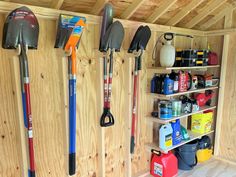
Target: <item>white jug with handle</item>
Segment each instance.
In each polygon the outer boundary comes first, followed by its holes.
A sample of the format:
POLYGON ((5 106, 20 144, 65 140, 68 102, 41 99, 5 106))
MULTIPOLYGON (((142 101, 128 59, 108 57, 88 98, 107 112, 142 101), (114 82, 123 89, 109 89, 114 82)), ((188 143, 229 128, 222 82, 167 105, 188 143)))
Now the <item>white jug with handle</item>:
POLYGON ((173 38, 173 34, 171 33, 166 33, 165 32, 164 37, 166 41, 165 45, 161 48, 160 53, 160 63, 162 67, 172 67, 174 65, 175 61, 175 49, 171 44, 173 38))

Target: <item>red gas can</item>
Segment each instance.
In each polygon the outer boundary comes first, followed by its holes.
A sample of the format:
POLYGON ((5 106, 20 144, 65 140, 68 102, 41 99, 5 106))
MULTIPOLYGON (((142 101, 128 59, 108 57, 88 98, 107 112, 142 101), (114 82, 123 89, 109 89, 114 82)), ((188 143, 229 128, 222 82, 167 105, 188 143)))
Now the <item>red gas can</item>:
POLYGON ((174 154, 170 151, 166 154, 164 154, 158 151, 152 150, 151 160, 150 169, 150 174, 155 177, 172 177, 177 176, 178 172, 178 164, 177 159, 174 154))

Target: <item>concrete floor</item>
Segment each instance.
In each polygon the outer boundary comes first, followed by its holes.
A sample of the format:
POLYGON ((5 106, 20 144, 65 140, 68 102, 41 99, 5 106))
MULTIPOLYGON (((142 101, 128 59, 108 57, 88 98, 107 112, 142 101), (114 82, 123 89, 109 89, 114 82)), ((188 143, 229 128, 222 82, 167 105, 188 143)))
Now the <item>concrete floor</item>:
MULTIPOLYGON (((199 164, 192 170, 190 171, 183 171, 179 170, 179 173, 177 177, 236 177, 236 162, 235 164, 227 162, 227 161, 216 159, 218 158, 211 158, 209 161, 199 164)), ((149 173, 148 171, 146 174, 140 175, 138 176, 141 177, 152 177, 149 173)))
POLYGON ((198 164, 193 170, 186 172, 188 171, 179 171, 179 173, 178 177, 236 177, 236 165, 229 163, 225 161, 220 160, 213 158, 208 161, 201 164, 198 164))

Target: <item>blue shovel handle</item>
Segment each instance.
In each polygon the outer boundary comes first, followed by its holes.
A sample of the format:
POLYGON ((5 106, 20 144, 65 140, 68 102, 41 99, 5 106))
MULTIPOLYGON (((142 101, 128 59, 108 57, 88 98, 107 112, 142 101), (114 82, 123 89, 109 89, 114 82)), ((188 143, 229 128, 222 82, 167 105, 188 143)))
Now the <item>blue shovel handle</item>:
POLYGON ((28 125, 26 111, 26 99, 25 101, 26 97, 25 99, 25 94, 26 93, 22 92, 22 102, 23 110, 24 124, 25 128, 28 128, 28 125))
POLYGON ((73 175, 75 174, 76 164, 76 78, 74 77, 75 78, 70 78, 69 83, 69 175, 73 175))

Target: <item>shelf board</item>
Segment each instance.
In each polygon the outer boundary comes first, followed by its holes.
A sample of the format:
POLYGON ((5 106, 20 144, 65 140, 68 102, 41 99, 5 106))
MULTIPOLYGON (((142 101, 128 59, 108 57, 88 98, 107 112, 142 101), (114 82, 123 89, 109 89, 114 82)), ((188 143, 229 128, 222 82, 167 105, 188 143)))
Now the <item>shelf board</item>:
POLYGON ((154 67, 146 68, 150 71, 151 71, 159 73, 160 70, 160 73, 163 73, 163 71, 178 70, 192 70, 203 69, 214 68, 218 68, 221 66, 219 65, 210 65, 206 66, 201 66, 185 67, 154 67))
POLYGON ((195 133, 194 133, 189 130, 188 129, 188 133, 190 137, 190 140, 186 140, 181 142, 180 144, 176 145, 164 150, 160 148, 159 147, 159 146, 154 143, 152 143, 146 144, 147 149, 149 152, 152 148, 153 149, 166 153, 169 151, 181 146, 185 144, 194 140, 199 139, 203 136, 206 135, 208 135, 214 132, 214 130, 211 131, 203 134, 195 133))
POLYGON ((202 92, 208 90, 213 90, 218 89, 218 86, 211 86, 213 87, 208 87, 200 89, 191 90, 184 92, 180 92, 172 94, 167 95, 154 93, 147 93, 149 94, 156 97, 161 98, 168 98, 176 96, 184 95, 186 94, 193 93, 202 92))
POLYGON ((148 121, 154 122, 162 124, 165 124, 172 121, 179 119, 185 118, 192 115, 199 113, 201 113, 205 111, 214 109, 217 107, 215 106, 204 106, 202 107, 201 107, 199 111, 196 111, 188 114, 184 114, 184 113, 179 116, 173 117, 170 119, 166 119, 168 120, 161 119, 154 117, 153 117, 150 115, 148 119, 148 121))

